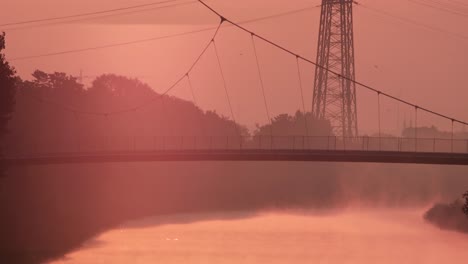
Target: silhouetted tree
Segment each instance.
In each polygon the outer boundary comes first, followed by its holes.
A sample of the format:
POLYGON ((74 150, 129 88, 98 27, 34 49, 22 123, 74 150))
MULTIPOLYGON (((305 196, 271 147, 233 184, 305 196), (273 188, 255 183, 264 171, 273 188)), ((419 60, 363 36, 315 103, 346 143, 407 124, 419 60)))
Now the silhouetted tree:
POLYGON ((465 200, 465 204, 464 205, 463 210, 466 215, 468 215, 468 190, 463 196, 465 200))
MULTIPOLYGON (((449 139, 452 137, 451 132, 447 131, 442 131, 437 128, 438 127, 432 126, 428 127, 424 126, 420 126, 418 127, 417 128, 417 134, 418 138, 430 138, 449 139)), ((416 129, 413 127, 408 127, 403 129, 402 133, 402 137, 413 138, 416 134, 416 129)), ((464 139, 468 138, 468 133, 463 131, 455 131, 453 135, 455 139, 464 139)))
POLYGON ((3 136, 6 132, 7 123, 11 116, 14 107, 15 85, 16 80, 14 67, 13 69, 6 60, 5 56, 2 51, 5 49, 5 32, 0 35, 0 136, 3 136))
MULTIPOLYGON (((3 138, 7 131, 7 124, 10 118, 14 108, 15 94, 15 84, 16 80, 14 68, 10 66, 5 57, 3 51, 5 48, 5 32, 0 35, 0 143, 1 141, 0 147, 3 148, 3 138)), ((0 166, 0 176, 3 176, 3 173, 0 166)), ((3 149, 0 149, 0 156, 3 151, 3 149)))
POLYGON ((273 135, 290 136, 327 136, 332 135, 332 130, 330 122, 326 120, 320 120, 313 117, 311 113, 304 114, 303 112, 297 111, 294 116, 286 114, 281 114, 277 116, 272 119, 271 124, 267 124, 262 126, 257 126, 255 133, 256 136, 263 135, 271 135, 272 132, 273 135))

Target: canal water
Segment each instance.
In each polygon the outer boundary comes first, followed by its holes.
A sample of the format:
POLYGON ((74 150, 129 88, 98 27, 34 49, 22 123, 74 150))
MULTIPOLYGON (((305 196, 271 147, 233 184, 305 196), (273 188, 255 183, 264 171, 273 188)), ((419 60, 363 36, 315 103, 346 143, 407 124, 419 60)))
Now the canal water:
POLYGON ((422 217, 425 208, 415 209, 350 209, 335 212, 291 211, 235 212, 162 216, 152 217, 126 223, 117 228, 105 232, 90 240, 81 248, 52 263, 179 263, 315 263, 343 264, 384 263, 412 264, 417 263, 468 263, 468 235, 450 231, 443 231, 425 222, 422 217))

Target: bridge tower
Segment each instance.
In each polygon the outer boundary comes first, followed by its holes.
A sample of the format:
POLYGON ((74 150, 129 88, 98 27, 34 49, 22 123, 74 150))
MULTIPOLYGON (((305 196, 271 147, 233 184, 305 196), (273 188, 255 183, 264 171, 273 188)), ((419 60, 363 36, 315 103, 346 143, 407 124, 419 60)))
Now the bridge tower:
POLYGON ((353 0, 322 0, 319 34, 318 41, 317 56, 316 60, 317 64, 324 67, 316 67, 315 73, 314 90, 312 104, 312 113, 317 118, 326 119, 330 121, 335 135, 346 137, 354 137, 358 135, 357 120, 356 97, 355 85, 351 80, 355 79, 354 41, 353 34, 353 0), (339 76, 326 70, 326 68, 339 74, 339 76))

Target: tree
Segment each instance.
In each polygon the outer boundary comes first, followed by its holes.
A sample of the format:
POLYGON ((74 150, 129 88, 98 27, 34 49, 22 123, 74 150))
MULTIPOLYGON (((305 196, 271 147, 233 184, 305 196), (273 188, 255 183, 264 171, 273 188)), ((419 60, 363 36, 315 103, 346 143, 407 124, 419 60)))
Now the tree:
MULTIPOLYGON (((7 124, 10 118, 14 108, 15 94, 15 81, 16 83, 15 71, 9 64, 6 60, 5 56, 2 51, 5 49, 5 32, 0 35, 0 141, 7 132, 7 124)), ((0 169, 0 176, 3 176, 3 173, 0 169)), ((0 156, 2 150, 0 148, 0 156)))
POLYGON ((463 208, 463 212, 467 215, 468 215, 468 190, 463 196, 465 200, 465 203, 463 208))
POLYGON ((270 123, 262 126, 257 125, 255 133, 256 136, 265 135, 272 135, 293 136, 328 136, 333 134, 330 122, 326 120, 316 119, 310 112, 305 114, 299 111, 297 111, 294 116, 287 114, 281 114, 273 118, 270 123))
POLYGON ((15 96, 15 85, 16 79, 15 75, 16 73, 13 67, 11 67, 7 61, 3 52, 5 48, 5 32, 0 35, 0 138, 6 133, 7 129, 7 123, 10 118, 14 108, 15 96))

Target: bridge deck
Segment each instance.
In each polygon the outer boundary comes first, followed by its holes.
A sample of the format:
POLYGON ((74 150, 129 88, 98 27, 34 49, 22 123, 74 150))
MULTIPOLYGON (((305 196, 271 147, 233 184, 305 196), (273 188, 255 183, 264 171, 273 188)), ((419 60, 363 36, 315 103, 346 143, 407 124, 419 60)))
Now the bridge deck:
POLYGON ((248 150, 180 150, 115 152, 64 153, 10 158, 4 158, 3 162, 10 166, 41 165, 66 164, 95 163, 141 162, 170 161, 309 161, 332 162, 352 162, 375 163, 403 163, 453 165, 468 165, 468 154, 462 153, 432 153, 387 151, 331 150, 261 150, 252 149, 248 150))

